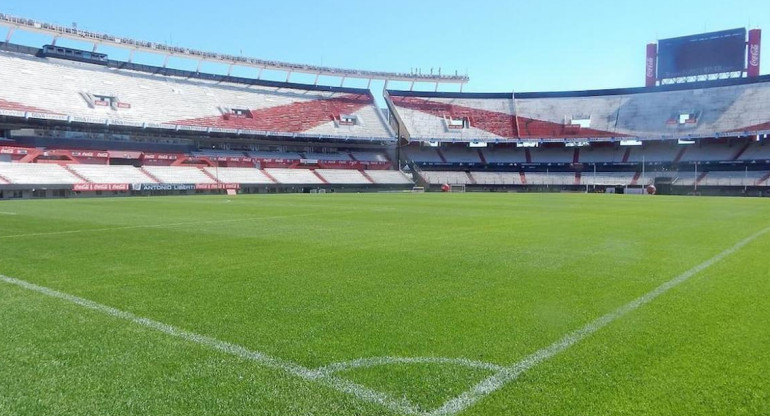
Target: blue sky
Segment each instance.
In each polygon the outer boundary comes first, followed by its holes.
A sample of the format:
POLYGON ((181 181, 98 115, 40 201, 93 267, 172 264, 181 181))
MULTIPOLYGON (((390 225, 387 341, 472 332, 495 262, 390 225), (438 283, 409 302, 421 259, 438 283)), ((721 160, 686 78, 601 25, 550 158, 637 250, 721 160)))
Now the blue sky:
MULTIPOLYGON (((473 1, 397 0, 385 1, 347 0, 305 1, 293 0, 237 2, 146 0, 120 1, 89 0, 79 1, 5 0, 0 5, 0 12, 69 26, 76 21, 79 28, 145 40, 250 57, 348 68, 408 72, 413 68, 466 73, 472 78, 464 91, 551 91, 642 86, 644 82, 645 45, 657 39, 739 27, 765 28, 763 75, 770 66, 770 2, 766 0, 694 1, 671 0, 621 1, 525 1, 477 0, 473 1)), ((51 40, 30 35, 14 35, 13 41, 39 46, 51 40)), ((163 60, 159 57, 141 56, 140 61, 158 64, 163 60)), ((127 57, 127 53, 105 48, 113 58, 127 57)), ((255 70, 242 70, 235 75, 256 76, 255 70)), ((194 68, 194 63, 178 61, 177 66, 194 68)), ((221 72, 223 68, 211 65, 203 70, 221 72)), ((291 81, 306 82, 313 80, 296 76, 291 81)), ((6 29, 0 28, 0 35, 5 39, 6 29)), ((266 74, 266 78, 275 78, 277 74, 266 74)), ((349 81, 348 86, 361 86, 349 81)))

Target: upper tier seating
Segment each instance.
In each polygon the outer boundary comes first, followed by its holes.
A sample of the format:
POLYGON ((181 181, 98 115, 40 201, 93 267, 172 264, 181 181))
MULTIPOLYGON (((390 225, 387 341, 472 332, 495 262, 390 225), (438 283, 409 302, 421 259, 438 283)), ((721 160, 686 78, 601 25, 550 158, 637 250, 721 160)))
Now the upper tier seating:
POLYGON ((762 143, 751 143, 745 151, 739 156, 738 160, 770 160, 770 144, 767 140, 762 143))
POLYGON ((725 144, 715 143, 711 143, 707 144, 703 144, 685 145, 686 149, 681 158, 680 161, 684 162, 697 161, 725 161, 732 160, 736 153, 740 150, 741 146, 729 146, 725 144))
POLYGON ((108 165, 82 164, 70 164, 69 168, 85 179, 92 183, 110 184, 115 183, 151 183, 156 182, 152 178, 145 174, 142 170, 132 166, 124 166, 118 165, 114 166, 108 165))
POLYGON ((573 163, 574 152, 574 148, 557 147, 555 148, 539 148, 530 150, 531 156, 532 163, 573 163))
POLYGON ((367 139, 391 139, 394 135, 370 93, 366 90, 324 91, 293 87, 289 84, 279 87, 234 84, 147 74, 55 59, 38 58, 26 55, 1 52, 0 58, 0 110, 28 111, 74 117, 74 121, 101 123, 107 121, 139 126, 145 123, 173 126, 180 125, 195 128, 216 128, 307 135, 312 138, 321 135, 367 139), (339 123, 340 116, 351 115, 357 120, 353 123, 339 123), (97 96, 109 97, 98 101, 97 96))
POLYGON ((359 161, 366 162, 389 162, 388 158, 384 154, 375 152, 369 152, 355 151, 350 153, 352 157, 359 161))
POLYGON ((12 184, 73 184, 85 182, 79 178, 65 168, 56 164, 40 163, 14 163, 0 162, 0 176, 6 179, 12 184))
POLYGON ((585 147, 581 147, 579 153, 579 163, 618 163, 622 162, 627 149, 627 147, 601 146, 589 146, 585 147))
POLYGON ((199 150, 191 152, 192 155, 198 157, 244 157, 246 153, 239 151, 215 150, 201 149, 203 150, 199 150))
POLYGON ((527 162, 525 149, 505 147, 498 147, 496 148, 491 148, 483 149, 484 156, 487 163, 523 163, 527 162))
POLYGON ((662 88, 652 92, 643 89, 614 91, 605 95, 601 92, 591 95, 571 93, 541 94, 535 93, 514 95, 504 94, 444 93, 421 93, 388 91, 390 99, 412 140, 493 140, 523 138, 531 139, 632 137, 651 138, 698 136, 705 137, 750 131, 765 131, 770 129, 770 81, 703 88, 702 84, 690 89, 666 90, 662 88), (448 117, 456 122, 450 129, 448 117))
POLYGON ((323 161, 348 161, 352 160, 349 154, 345 153, 317 153, 305 152, 304 155, 306 159, 311 159, 323 161))
POLYGON ((482 163, 478 153, 477 149, 473 148, 464 148, 455 146, 442 148, 441 150, 447 162, 454 163, 482 163))
POLYGON ((418 163, 440 163, 443 161, 435 148, 427 147, 407 147, 406 150, 407 157, 411 160, 418 163))
POLYGON ((204 171, 197 167, 181 166, 145 166, 143 169, 156 178, 162 183, 181 183, 204 184, 216 183, 216 181, 211 177, 205 174, 204 171))
POLYGON ((279 152, 257 151, 249 151, 247 154, 249 157, 261 159, 278 159, 297 160, 301 159, 300 155, 295 152, 279 152))
POLYGON ((659 162, 670 163, 674 161, 676 157, 683 149, 682 145, 678 145, 676 141, 671 141, 669 142, 646 142, 641 146, 636 146, 632 148, 628 161, 634 163, 639 163, 643 161, 647 163, 654 162, 659 162))

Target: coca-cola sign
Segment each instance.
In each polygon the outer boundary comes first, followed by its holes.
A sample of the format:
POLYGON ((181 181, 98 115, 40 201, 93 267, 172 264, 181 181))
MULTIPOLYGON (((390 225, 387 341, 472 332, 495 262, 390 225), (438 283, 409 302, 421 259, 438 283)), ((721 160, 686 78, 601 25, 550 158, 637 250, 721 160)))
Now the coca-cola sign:
POLYGON ((129 191, 129 184, 111 184, 89 183, 82 183, 78 184, 73 184, 73 191, 129 191))
POLYGON ((750 46, 749 53, 749 65, 753 67, 755 67, 759 66, 760 46, 759 44, 753 44, 750 46))
POLYGON ((646 76, 649 77, 653 77, 655 76, 654 71, 655 73, 655 62, 653 57, 648 57, 647 59, 646 72, 646 76))

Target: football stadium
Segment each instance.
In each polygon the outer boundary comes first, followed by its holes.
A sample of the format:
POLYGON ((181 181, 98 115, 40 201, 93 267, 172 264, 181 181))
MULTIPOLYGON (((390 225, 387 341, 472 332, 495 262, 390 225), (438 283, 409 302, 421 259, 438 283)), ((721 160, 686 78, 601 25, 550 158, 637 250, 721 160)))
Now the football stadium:
POLYGON ((770 415, 770 285, 767 256, 770 234, 770 76, 760 73, 761 29, 737 28, 669 38, 638 47, 645 66, 644 87, 566 91, 467 92, 468 75, 435 71, 388 72, 284 62, 168 45, 0 13, 5 39, 0 49, 0 415, 770 415), (157 54, 163 63, 154 65, 134 60, 134 53, 157 54), (15 40, 22 32, 48 39, 37 46, 15 40), (209 62, 226 68, 220 74, 203 70, 209 62), (127 50, 128 60, 110 56, 115 48, 127 50), (262 78, 263 72, 280 73, 283 80, 262 78), (180 59, 193 63, 194 69, 173 66, 180 59))

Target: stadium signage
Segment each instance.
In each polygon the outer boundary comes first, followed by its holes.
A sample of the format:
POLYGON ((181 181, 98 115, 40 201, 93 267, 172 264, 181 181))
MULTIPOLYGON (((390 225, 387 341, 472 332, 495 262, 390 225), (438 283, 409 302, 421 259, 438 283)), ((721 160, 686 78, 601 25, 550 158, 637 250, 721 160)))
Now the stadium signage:
POLYGON ((758 44, 751 44, 749 52, 750 56, 749 65, 753 67, 758 67, 759 65, 760 47, 758 44))
POLYGON ((168 184, 146 183, 141 184, 131 184, 131 190, 136 191, 169 191, 192 190, 196 190, 196 184, 168 184))
POLYGON ((74 157, 100 158, 108 158, 109 154, 105 152, 98 152, 78 151, 69 151, 70 155, 74 157))
POLYGON ((240 184, 236 183, 220 183, 218 184, 196 184, 195 187, 196 190, 211 190, 226 189, 224 190, 231 189, 236 189, 234 190, 240 189, 240 184))
POLYGON ((80 192, 83 191, 129 191, 129 184, 106 184, 84 183, 80 184, 74 184, 72 190, 80 192))
POLYGON ((170 160, 176 160, 183 156, 182 155, 174 154, 152 154, 144 153, 143 156, 144 159, 170 160))
POLYGON ((0 154, 20 155, 24 155, 28 154, 29 150, 27 149, 20 148, 6 147, 0 147, 0 154))
POLYGON ((648 78, 655 77, 655 58, 653 57, 648 57, 647 60, 646 71, 646 75, 648 78))

